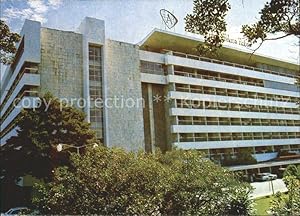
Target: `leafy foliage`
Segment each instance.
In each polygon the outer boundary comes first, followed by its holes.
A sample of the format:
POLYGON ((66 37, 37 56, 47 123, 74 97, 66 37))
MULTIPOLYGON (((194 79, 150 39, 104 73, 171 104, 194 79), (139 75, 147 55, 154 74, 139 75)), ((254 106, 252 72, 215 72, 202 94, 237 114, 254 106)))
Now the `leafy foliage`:
POLYGON ((282 38, 291 35, 300 37, 300 5, 298 0, 272 0, 266 3, 264 7, 260 12, 260 18, 258 22, 252 25, 242 25, 242 32, 247 39, 250 45, 257 43, 260 39, 261 43, 267 40, 274 40, 282 38), (268 34, 274 34, 276 33, 283 33, 283 35, 278 37, 272 38, 268 38, 268 34))
POLYGON ((43 214, 89 214, 112 215, 225 215, 249 215, 252 209, 251 202, 248 198, 250 188, 249 184, 242 183, 229 171, 218 166, 203 157, 196 151, 188 151, 176 150, 162 154, 128 153, 119 149, 109 149, 104 147, 92 148, 81 156, 74 154, 72 158, 72 167, 57 168, 54 173, 54 181, 48 184, 37 184, 36 188, 38 192, 33 201, 43 214))
MULTIPOLYGON (((264 41, 269 40, 277 40, 291 35, 300 37, 300 6, 298 0, 271 0, 270 2, 266 2, 260 13, 260 19, 255 24, 249 25, 243 25, 241 31, 247 39, 250 46, 256 43, 260 42, 260 45, 257 49, 261 46, 264 41), (274 37, 269 37, 270 34, 275 34, 280 32, 280 36, 274 37)), ((193 14, 188 14, 185 18, 186 25, 185 29, 190 32, 203 35, 205 39, 205 43, 198 46, 198 49, 202 55, 214 55, 221 46, 224 41, 224 35, 226 31, 226 25, 225 16, 230 9, 230 5, 227 0, 194 0, 193 14)))
POLYGON ((295 176, 296 178, 300 180, 300 165, 296 166, 297 165, 289 165, 285 171, 284 173, 284 177, 287 176, 295 176))
POLYGON ((299 191, 300 185, 300 179, 295 176, 291 175, 290 176, 286 176, 284 177, 284 181, 287 186, 288 190, 288 194, 287 195, 280 193, 280 192, 276 194, 275 198, 271 203, 271 207, 270 209, 272 213, 272 215, 289 216, 300 215, 300 189, 299 191))
POLYGON ((230 8, 230 5, 227 0, 194 0, 193 14, 188 14, 185 18, 186 25, 184 30, 194 33, 203 35, 205 40, 205 44, 199 44, 197 48, 200 55, 216 55, 217 49, 221 47, 225 39, 226 25, 225 17, 227 13, 230 8))
POLYGON ((19 177, 27 174, 39 178, 48 179, 51 175, 53 168, 59 165, 66 163, 68 154, 64 153, 57 153, 55 147, 57 144, 62 143, 72 144, 76 146, 83 145, 91 142, 95 142, 94 132, 89 129, 89 123, 85 122, 85 117, 84 113, 72 107, 63 104, 56 98, 55 98, 48 93, 40 99, 43 101, 40 107, 35 109, 23 110, 17 120, 17 125, 19 126, 18 135, 11 138, 6 143, 1 149, 0 153, 2 182, 9 181, 13 181, 19 177), (48 110, 46 104, 49 104, 48 110))
POLYGON ((286 216, 300 215, 300 165, 296 166, 297 165, 289 165, 285 171, 284 173, 284 177, 283 179, 288 189, 288 194, 286 195, 281 193, 277 193, 275 199, 271 202, 271 206, 270 210, 272 211, 273 215, 288 215, 286 216))
POLYGON ((20 40, 20 36, 16 33, 11 32, 7 24, 2 20, 0 20, 0 54, 1 52, 0 62, 4 64, 8 64, 12 62, 13 58, 13 55, 16 51, 15 43, 16 43, 20 40))

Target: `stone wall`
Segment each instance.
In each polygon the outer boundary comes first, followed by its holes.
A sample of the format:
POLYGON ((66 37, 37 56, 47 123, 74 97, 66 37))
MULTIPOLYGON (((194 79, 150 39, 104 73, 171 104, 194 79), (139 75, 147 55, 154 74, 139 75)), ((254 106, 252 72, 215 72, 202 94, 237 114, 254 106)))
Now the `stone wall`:
POLYGON ((105 46, 104 86, 105 90, 104 98, 106 99, 115 97, 126 100, 132 98, 135 102, 135 106, 131 108, 126 106, 126 102, 123 107, 119 106, 105 107, 104 113, 106 129, 105 134, 105 142, 108 147, 121 147, 129 151, 133 151, 144 150, 144 137, 143 114, 142 93, 140 73, 139 50, 138 46, 121 42, 111 41, 113 40, 107 40, 105 46))
POLYGON ((62 31, 44 28, 41 28, 41 62, 39 66, 39 70, 41 78, 41 93, 50 92, 57 97, 62 98, 81 98, 83 95, 83 68, 82 63, 83 59, 82 52, 82 35, 72 32, 62 31))

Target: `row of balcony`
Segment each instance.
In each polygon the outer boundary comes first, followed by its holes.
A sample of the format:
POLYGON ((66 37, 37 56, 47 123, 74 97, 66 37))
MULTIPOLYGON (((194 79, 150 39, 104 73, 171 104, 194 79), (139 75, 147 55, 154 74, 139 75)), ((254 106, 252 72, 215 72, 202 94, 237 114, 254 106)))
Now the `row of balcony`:
POLYGON ((171 55, 176 56, 190 59, 208 62, 218 64, 234 67, 239 68, 256 71, 270 74, 288 77, 293 78, 299 78, 300 76, 282 72, 269 70, 251 66, 234 63, 226 61, 223 61, 215 59, 199 56, 185 53, 174 51, 165 49, 161 51, 163 52, 161 53, 169 54, 173 54, 171 55))
POLYGON ((235 118, 213 117, 208 117, 188 116, 179 116, 177 117, 178 121, 178 124, 181 125, 241 125, 248 126, 246 125, 252 126, 250 125, 261 126, 300 126, 300 120, 296 120, 276 119, 266 119, 244 118, 235 118))
POLYGON ((176 108, 198 109, 215 110, 233 111, 244 112, 250 112, 269 113, 296 114, 300 114, 300 109, 298 108, 288 108, 284 107, 266 106, 256 105, 246 104, 242 104, 222 103, 206 101, 187 100, 183 99, 177 99, 176 102, 176 108))
MULTIPOLYGON (((179 133, 179 138, 178 142, 192 142, 213 141, 220 141, 241 140, 257 140, 276 139, 295 139, 300 138, 300 133, 298 132, 287 132, 265 133, 257 133, 259 132, 253 133, 228 133, 222 132, 224 133, 179 133)), ((300 144, 300 139, 299 142, 300 144)))
POLYGON ((28 67, 24 66, 18 74, 13 82, 12 86, 8 89, 4 90, 3 95, 1 95, 1 102, 0 109, 1 111, 3 107, 7 101, 11 96, 15 89, 25 73, 28 74, 38 74, 38 70, 37 67, 28 67))
POLYGON ((176 91, 194 93, 205 94, 209 94, 216 95, 233 97, 246 98, 258 99, 274 101, 292 102, 297 103, 299 99, 299 98, 295 97, 272 94, 268 94, 259 92, 254 92, 238 90, 229 89, 223 88, 219 88, 203 86, 199 86, 186 84, 182 84, 176 83, 175 86, 176 91))

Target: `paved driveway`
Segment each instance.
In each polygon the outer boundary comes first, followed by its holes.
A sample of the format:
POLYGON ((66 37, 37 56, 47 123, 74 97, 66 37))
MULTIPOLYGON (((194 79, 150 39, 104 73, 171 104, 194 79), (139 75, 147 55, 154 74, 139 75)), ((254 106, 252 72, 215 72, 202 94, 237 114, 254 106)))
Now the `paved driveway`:
MULTIPOLYGON (((252 197, 255 198, 270 195, 272 195, 272 188, 271 183, 270 181, 267 181, 263 182, 255 182, 250 184, 254 187, 254 190, 252 194, 252 197)), ((279 192, 286 192, 287 190, 287 189, 282 179, 277 179, 272 181, 273 183, 274 193, 279 192)))

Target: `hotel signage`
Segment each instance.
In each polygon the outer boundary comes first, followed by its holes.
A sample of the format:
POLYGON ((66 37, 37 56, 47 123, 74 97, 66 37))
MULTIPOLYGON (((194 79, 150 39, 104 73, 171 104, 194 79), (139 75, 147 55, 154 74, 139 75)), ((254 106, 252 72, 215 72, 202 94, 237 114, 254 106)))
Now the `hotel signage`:
POLYGON ((230 35, 226 35, 225 37, 225 41, 231 43, 246 47, 248 48, 249 46, 247 42, 248 41, 243 38, 231 38, 230 35))
POLYGON ((170 29, 174 27, 177 24, 178 20, 175 16, 174 14, 173 14, 169 11, 165 9, 161 9, 160 12, 161 17, 163 21, 167 28, 168 27, 170 29))

